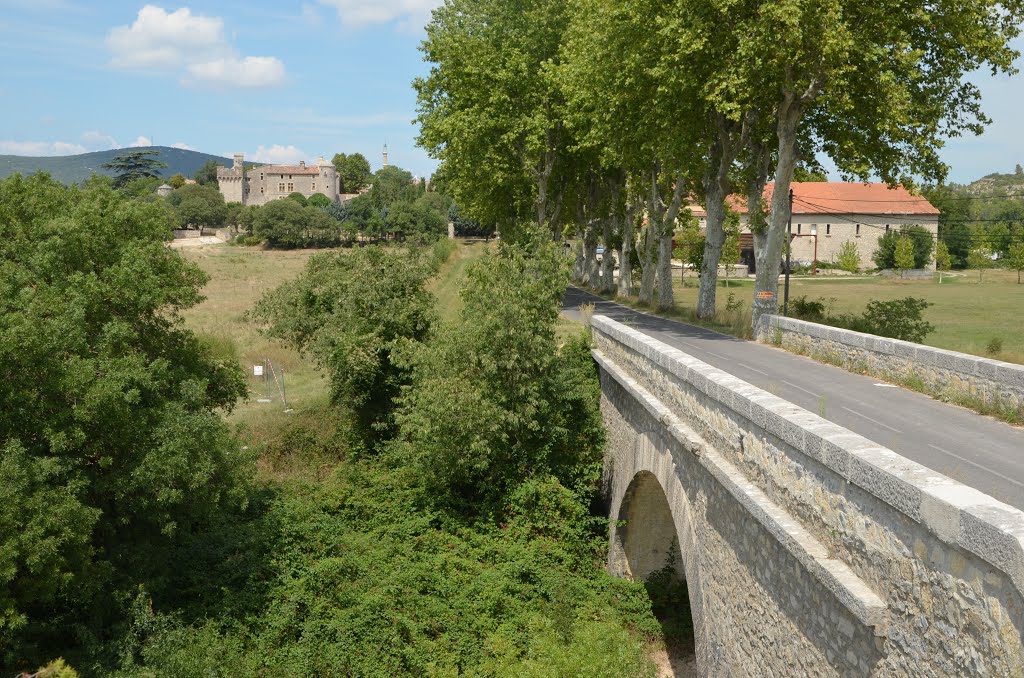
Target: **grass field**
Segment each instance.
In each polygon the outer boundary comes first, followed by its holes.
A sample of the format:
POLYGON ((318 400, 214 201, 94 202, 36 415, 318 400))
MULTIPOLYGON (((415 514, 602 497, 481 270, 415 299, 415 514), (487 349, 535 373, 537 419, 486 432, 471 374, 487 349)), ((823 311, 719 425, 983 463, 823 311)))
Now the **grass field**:
MULTIPOLYGON (((1024 313, 1024 285, 1018 285, 1016 272, 1001 270, 986 270, 979 284, 977 271, 944 275, 941 285, 936 281, 906 281, 879 278, 847 279, 825 276, 792 278, 790 298, 805 296, 809 299, 825 298, 833 313, 849 312, 860 313, 870 300, 888 300, 910 296, 924 298, 934 305, 925 311, 925 318, 936 326, 936 331, 926 338, 925 343, 937 347, 980 355, 988 355, 987 348, 993 338, 1002 340, 1003 350, 991 357, 1012 362, 1024 363, 1024 334, 1021 330, 1024 313)), ((729 287, 720 285, 717 298, 719 308, 724 310, 730 293, 743 304, 748 315, 754 286, 752 281, 744 279, 740 281, 732 280, 729 287)), ((694 308, 697 296, 696 278, 691 275, 687 279, 694 287, 684 287, 677 278, 675 284, 676 314, 685 316, 694 308)))
MULTIPOLYGON (((226 351, 233 347, 249 377, 250 399, 239 403, 228 417, 229 422, 243 426, 243 432, 253 442, 268 438, 269 429, 283 426, 294 417, 292 413, 286 413, 276 388, 272 387, 272 403, 257 402, 267 392, 263 380, 253 377, 253 366, 269 359, 284 376, 284 384, 289 408, 299 412, 323 401, 327 391, 327 382, 312 361, 280 343, 263 337, 256 326, 246 320, 245 314, 264 293, 299 275, 309 259, 319 250, 266 250, 256 247, 231 247, 220 245, 179 250, 183 257, 196 263, 211 277, 204 290, 206 301, 183 314, 189 327, 226 351)), ((445 321, 457 318, 461 303, 459 293, 469 264, 480 258, 489 246, 482 243, 461 243, 427 288, 436 296, 438 313, 445 321)))

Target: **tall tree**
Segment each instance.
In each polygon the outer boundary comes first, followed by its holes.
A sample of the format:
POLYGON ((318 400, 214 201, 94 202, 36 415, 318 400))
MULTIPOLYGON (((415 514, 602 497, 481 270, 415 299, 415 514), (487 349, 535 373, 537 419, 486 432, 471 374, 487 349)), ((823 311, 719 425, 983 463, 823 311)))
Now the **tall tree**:
POLYGON ((358 193, 369 184, 373 176, 369 162, 362 154, 358 153, 347 155, 343 153, 338 153, 332 158, 332 162, 338 174, 342 193, 353 194, 358 193))
POLYGON ((434 157, 440 159, 450 192, 465 213, 480 222, 497 223, 504 237, 510 237, 520 224, 532 221, 558 232, 562 214, 561 160, 568 144, 563 122, 563 101, 553 73, 569 14, 567 3, 556 0, 529 0, 523 3, 509 3, 502 0, 449 0, 435 11, 421 50, 432 65, 429 75, 414 82, 418 97, 420 132, 418 142, 434 157))
POLYGON ((820 150, 828 155, 845 175, 865 179, 873 174, 894 185, 908 174, 940 180, 947 169, 936 153, 945 138, 969 132, 979 133, 987 120, 981 110, 979 89, 964 78, 981 66, 996 71, 1012 71, 1016 52, 1008 42, 1019 34, 1024 5, 1018 0, 937 0, 914 12, 896 0, 869 4, 853 0, 786 0, 762 3, 749 24, 734 27, 743 32, 737 52, 747 67, 743 80, 760 83, 759 89, 773 105, 777 148, 768 242, 771 249, 766 261, 759 262, 754 304, 754 323, 763 314, 776 312, 780 256, 774 256, 790 216, 789 191, 797 163, 820 150))
POLYGON ((120 188, 133 181, 140 179, 152 179, 160 177, 160 169, 168 165, 156 158, 160 155, 158 150, 143 150, 141 151, 130 151, 119 154, 112 160, 101 166, 115 173, 114 188, 120 188))
POLYGON ((220 166, 215 160, 209 160, 202 165, 194 174, 193 178, 199 185, 217 187, 218 183, 217 176, 217 171, 220 166))

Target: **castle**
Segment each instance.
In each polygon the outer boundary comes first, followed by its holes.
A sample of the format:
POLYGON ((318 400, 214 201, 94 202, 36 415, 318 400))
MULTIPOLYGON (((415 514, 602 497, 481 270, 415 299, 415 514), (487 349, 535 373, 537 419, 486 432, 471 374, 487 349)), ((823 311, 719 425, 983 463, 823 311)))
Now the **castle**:
POLYGON ((219 167, 217 173, 219 188, 226 202, 236 202, 248 205, 262 205, 297 192, 308 198, 320 192, 336 204, 341 201, 339 178, 335 167, 321 156, 316 166, 307 166, 304 160, 297 165, 266 165, 255 167, 246 171, 244 167, 244 154, 235 154, 233 166, 229 168, 219 167))

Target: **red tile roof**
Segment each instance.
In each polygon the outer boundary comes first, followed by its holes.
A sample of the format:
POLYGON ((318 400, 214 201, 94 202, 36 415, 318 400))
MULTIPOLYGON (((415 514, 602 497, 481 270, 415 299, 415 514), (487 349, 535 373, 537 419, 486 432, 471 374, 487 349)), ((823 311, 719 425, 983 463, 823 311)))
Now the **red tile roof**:
MULTIPOLYGON (((936 216, 941 213, 922 196, 912 194, 902 186, 892 189, 883 183, 811 182, 793 182, 794 201, 793 208, 794 215, 823 215, 832 214, 855 215, 923 215, 936 216)), ((730 208, 741 214, 747 213, 747 202, 745 196, 733 195, 727 199, 730 208)), ((774 186, 770 183, 766 187, 764 194, 766 204, 771 202, 774 186)), ((697 205, 691 205, 691 211, 698 217, 706 217, 705 211, 697 205)))

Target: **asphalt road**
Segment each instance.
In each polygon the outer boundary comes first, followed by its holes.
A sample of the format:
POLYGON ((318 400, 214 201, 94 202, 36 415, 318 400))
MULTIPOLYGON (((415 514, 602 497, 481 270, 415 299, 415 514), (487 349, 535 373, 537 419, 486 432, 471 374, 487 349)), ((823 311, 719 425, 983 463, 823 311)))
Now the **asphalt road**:
POLYGON ((646 314, 605 300, 575 288, 570 288, 563 302, 563 314, 578 322, 580 304, 595 303, 595 313, 620 321, 628 320, 631 327, 863 436, 925 466, 989 494, 999 500, 1024 510, 1024 429, 887 384, 766 345, 741 340, 703 328, 646 314))

